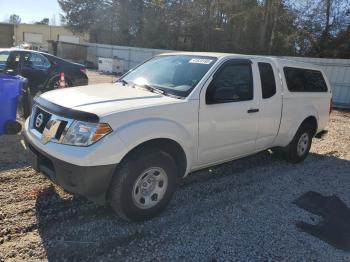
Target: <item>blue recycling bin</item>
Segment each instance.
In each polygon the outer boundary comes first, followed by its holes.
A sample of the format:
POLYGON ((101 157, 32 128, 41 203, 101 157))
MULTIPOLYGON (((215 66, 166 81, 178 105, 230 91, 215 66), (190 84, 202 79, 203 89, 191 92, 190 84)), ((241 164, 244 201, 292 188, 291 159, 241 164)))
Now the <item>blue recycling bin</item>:
POLYGON ((27 79, 17 75, 0 74, 0 135, 7 133, 7 126, 11 124, 16 122, 17 104, 18 98, 20 95, 24 86, 27 82, 27 79))

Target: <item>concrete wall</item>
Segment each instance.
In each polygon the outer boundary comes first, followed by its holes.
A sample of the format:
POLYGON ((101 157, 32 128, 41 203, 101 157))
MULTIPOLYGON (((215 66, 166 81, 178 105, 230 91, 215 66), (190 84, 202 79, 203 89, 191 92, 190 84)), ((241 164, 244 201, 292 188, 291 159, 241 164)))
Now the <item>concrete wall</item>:
POLYGON ((19 45, 25 41, 25 33, 41 35, 42 40, 41 43, 34 43, 39 44, 47 48, 48 46, 47 40, 51 40, 55 41, 59 40, 60 36, 66 36, 67 38, 75 36, 79 38, 78 42, 82 44, 88 41, 88 34, 80 35, 75 34, 65 27, 61 26, 50 26, 46 25, 28 24, 19 24, 14 27, 14 37, 15 45, 19 45))
POLYGON ((13 45, 14 26, 13 24, 4 23, 0 23, 0 48, 5 48, 12 47, 13 45))
POLYGON ((102 45, 104 44, 87 43, 87 61, 92 62, 97 67, 99 57, 106 58, 113 58, 117 57, 120 59, 124 60, 125 70, 128 70, 160 53, 171 52, 175 51, 167 50, 155 49, 141 48, 122 46, 102 45))
POLYGON ((87 54, 87 47, 83 45, 63 42, 58 42, 57 45, 57 56, 75 62, 84 64, 86 60, 87 54))

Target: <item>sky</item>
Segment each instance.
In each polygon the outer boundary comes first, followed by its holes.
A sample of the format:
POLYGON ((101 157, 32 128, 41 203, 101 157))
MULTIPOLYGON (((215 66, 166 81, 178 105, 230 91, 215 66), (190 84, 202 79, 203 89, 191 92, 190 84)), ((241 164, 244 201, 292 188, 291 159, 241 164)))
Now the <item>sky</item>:
POLYGON ((40 21, 45 18, 49 18, 51 20, 55 15, 56 24, 59 25, 60 21, 59 15, 62 11, 59 6, 56 0, 0 0, 0 22, 6 21, 11 14, 16 14, 20 16, 22 23, 30 23, 40 21))

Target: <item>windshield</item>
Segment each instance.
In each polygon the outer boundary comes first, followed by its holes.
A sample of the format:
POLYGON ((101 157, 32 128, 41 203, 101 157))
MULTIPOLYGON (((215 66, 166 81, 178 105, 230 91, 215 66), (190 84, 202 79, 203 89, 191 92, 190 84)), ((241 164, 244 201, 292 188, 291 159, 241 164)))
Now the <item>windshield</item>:
POLYGON ((142 86, 147 85, 161 89, 165 94, 167 93, 178 96, 185 97, 190 94, 193 89, 213 65, 218 58, 212 57, 181 55, 170 55, 168 56, 160 56, 152 59, 132 70, 121 79, 128 83, 132 82, 133 84, 142 86))

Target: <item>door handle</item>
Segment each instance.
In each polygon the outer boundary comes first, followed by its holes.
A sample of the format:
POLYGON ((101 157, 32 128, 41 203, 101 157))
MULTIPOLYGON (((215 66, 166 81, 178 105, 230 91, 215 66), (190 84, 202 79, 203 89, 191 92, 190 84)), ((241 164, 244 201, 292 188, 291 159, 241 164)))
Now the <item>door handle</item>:
POLYGON ((259 112, 259 109, 250 109, 246 112, 251 113, 255 113, 259 112))

